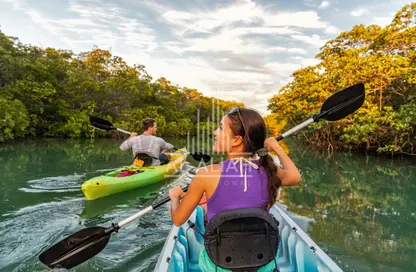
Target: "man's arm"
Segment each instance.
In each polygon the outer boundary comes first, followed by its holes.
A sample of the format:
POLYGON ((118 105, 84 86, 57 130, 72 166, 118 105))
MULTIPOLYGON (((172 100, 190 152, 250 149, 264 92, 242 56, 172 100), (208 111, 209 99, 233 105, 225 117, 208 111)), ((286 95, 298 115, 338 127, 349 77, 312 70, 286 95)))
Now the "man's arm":
POLYGON ((121 150, 124 151, 128 150, 132 147, 132 143, 131 139, 136 136, 137 136, 137 133, 136 132, 132 132, 129 138, 122 143, 120 147, 121 150))
POLYGON ((160 141, 160 145, 163 150, 163 151, 167 152, 170 148, 171 149, 175 147, 171 144, 166 142, 164 139, 160 138, 159 137, 160 141))

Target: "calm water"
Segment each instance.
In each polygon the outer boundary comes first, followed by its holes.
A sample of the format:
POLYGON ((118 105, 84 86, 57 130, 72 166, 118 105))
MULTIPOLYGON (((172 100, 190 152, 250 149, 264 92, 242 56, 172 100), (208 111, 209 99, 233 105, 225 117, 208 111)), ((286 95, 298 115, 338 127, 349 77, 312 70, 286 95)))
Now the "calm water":
MULTIPOLYGON (((83 181, 129 163, 131 154, 117 149, 121 141, 113 140, 79 141, 51 140, 32 140, 0 146, 0 261, 0 271, 46 271, 45 267, 38 262, 38 254, 67 235, 89 226, 99 225, 108 226, 113 222, 118 222, 150 204, 153 200, 165 196, 171 186, 191 181, 197 165, 190 156, 179 178, 172 178, 156 185, 87 202, 79 188, 83 181)), ((296 222, 346 271, 416 271, 416 161, 366 156, 356 154, 336 153, 330 158, 324 153, 301 148, 294 144, 289 144, 290 154, 305 178, 299 186, 284 189, 279 200, 298 216, 296 222)), ((171 226, 167 204, 130 224, 118 233, 113 235, 107 247, 97 256, 72 271, 153 271, 159 253, 171 226)), ((185 143, 173 142, 177 147, 185 143)))

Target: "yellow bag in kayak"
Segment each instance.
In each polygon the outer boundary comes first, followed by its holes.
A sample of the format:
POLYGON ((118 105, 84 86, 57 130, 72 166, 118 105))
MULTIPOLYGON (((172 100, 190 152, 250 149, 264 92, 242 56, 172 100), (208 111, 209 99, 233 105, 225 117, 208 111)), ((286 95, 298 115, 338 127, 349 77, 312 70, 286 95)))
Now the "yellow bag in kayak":
POLYGON ((141 167, 144 165, 144 161, 139 159, 140 158, 135 157, 137 158, 134 160, 134 165, 141 167))

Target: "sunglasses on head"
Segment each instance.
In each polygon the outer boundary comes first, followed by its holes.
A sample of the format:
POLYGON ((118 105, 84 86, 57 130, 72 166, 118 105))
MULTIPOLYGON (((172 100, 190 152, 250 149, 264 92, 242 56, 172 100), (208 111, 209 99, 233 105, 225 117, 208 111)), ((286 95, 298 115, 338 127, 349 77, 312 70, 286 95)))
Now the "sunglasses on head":
POLYGON ((245 136, 246 134, 248 138, 248 133, 242 118, 240 112, 239 107, 235 107, 229 111, 228 114, 233 114, 237 112, 240 119, 240 121, 242 125, 245 132, 245 136))

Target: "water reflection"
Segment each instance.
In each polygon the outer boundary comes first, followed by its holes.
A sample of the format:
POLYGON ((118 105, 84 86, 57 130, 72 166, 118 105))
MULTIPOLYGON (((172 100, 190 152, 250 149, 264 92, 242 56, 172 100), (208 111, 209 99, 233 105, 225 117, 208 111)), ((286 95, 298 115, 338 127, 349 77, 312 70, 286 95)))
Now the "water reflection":
POLYGON ((302 149, 291 149, 291 155, 303 176, 303 182, 298 186, 284 189, 281 194, 281 201, 288 205, 290 210, 298 214, 313 218, 314 222, 310 224, 308 232, 318 243, 323 243, 329 250, 328 254, 339 261, 344 269, 348 271, 413 271, 416 267, 416 236, 414 232, 416 228, 416 169, 414 162, 409 159, 392 159, 384 157, 368 156, 336 152, 329 160, 325 152, 310 151, 303 153, 302 149))

